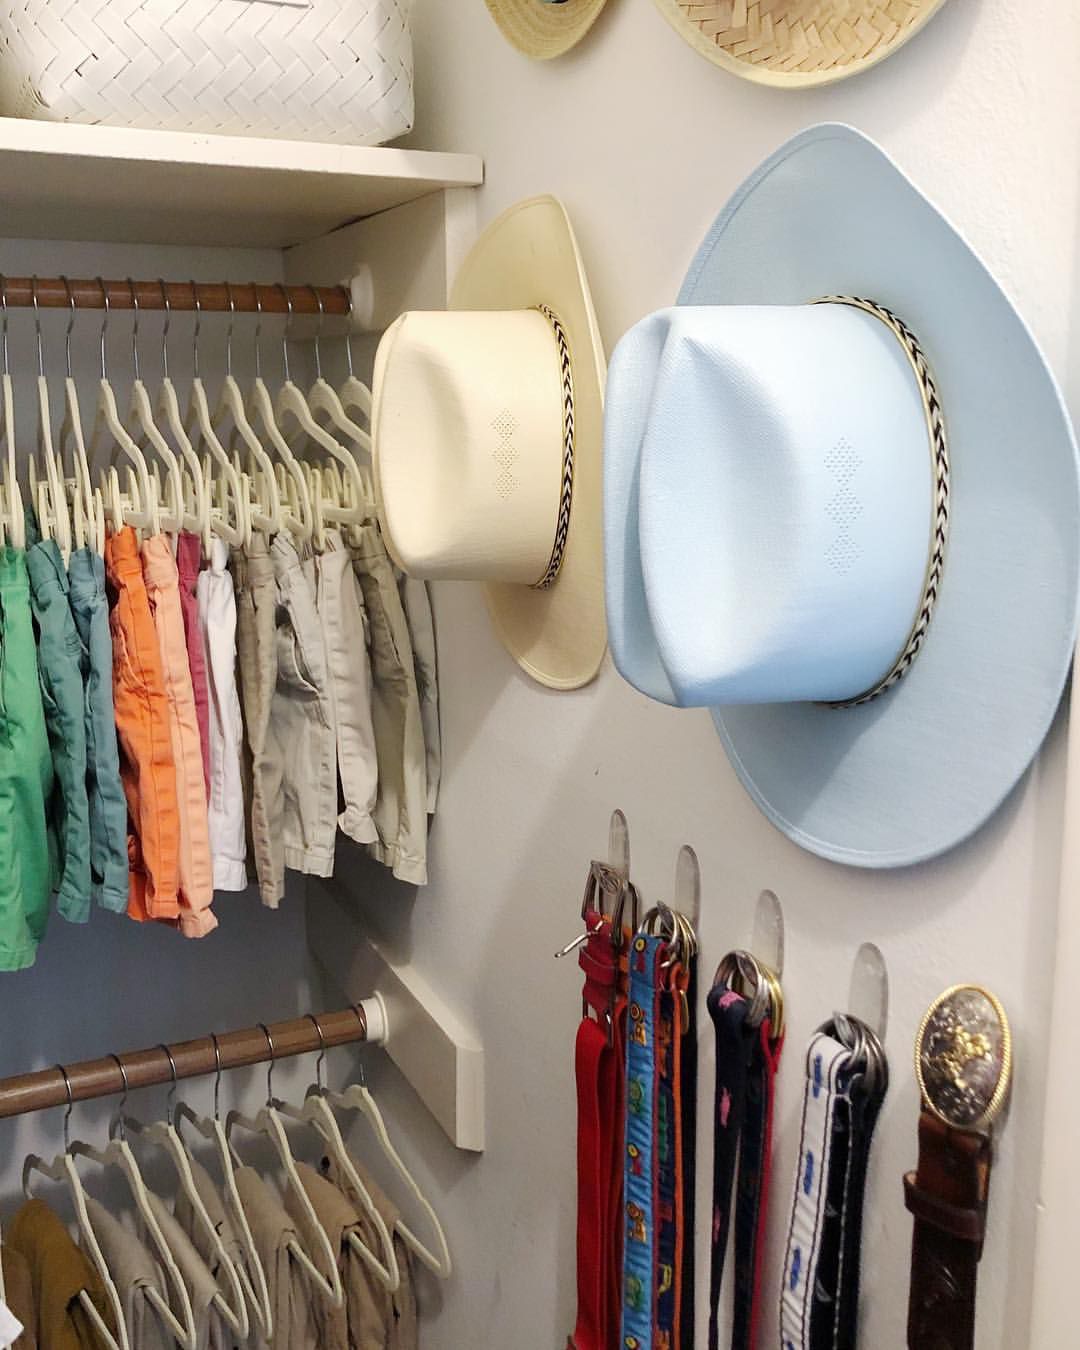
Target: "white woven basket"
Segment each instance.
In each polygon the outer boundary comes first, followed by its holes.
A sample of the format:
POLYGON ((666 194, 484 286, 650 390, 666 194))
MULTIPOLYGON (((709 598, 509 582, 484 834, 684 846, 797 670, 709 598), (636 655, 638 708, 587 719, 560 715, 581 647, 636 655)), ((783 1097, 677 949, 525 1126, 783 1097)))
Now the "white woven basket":
POLYGON ((413 119, 413 74, 409 0, 0 0, 0 114, 49 120, 369 144, 385 142, 410 130, 413 119))

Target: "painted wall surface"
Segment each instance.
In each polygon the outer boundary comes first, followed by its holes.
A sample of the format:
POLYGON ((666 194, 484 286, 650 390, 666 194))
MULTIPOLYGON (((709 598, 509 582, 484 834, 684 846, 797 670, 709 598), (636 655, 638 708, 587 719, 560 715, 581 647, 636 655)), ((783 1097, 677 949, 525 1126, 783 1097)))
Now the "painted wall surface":
MULTIPOLYGON (((494 639, 474 587, 436 586, 447 774, 432 838, 432 884, 421 893, 387 885, 365 864, 339 870, 339 883, 477 1028, 488 1052, 488 1153, 472 1161, 454 1153, 406 1087, 388 1070, 377 1079, 404 1149, 441 1203, 458 1264, 453 1284, 427 1295, 426 1350, 563 1347, 573 1319, 575 1182, 572 1042, 579 1013, 577 968, 551 954, 576 934, 585 867, 605 846, 609 810, 621 805, 630 819, 635 877, 647 902, 669 896, 678 845, 692 842, 701 857, 705 888, 702 971, 707 979, 726 949, 749 940, 754 896, 771 886, 786 906, 789 1042, 781 1077, 765 1345, 776 1345, 776 1303, 793 1172, 803 1053, 810 1032, 846 999, 853 953, 863 940, 877 941, 890 964, 893 1000, 887 1043, 896 1079, 881 1121, 867 1200, 862 1344, 876 1349, 903 1345, 911 1234, 900 1177, 914 1163, 917 1096, 910 1065, 912 1041, 924 1007, 948 983, 983 980, 1000 993, 1016 1022, 1018 1061, 1015 1103, 1000 1149, 980 1291, 979 1350, 1014 1350, 1026 1344, 1045 1064, 1043 1048, 1061 830, 1061 725, 1023 785, 978 837, 937 863, 887 875, 846 870, 803 854, 765 822, 735 780, 704 712, 675 712, 645 701, 607 669, 590 689, 568 696, 542 691, 519 672, 494 639)), ((793 95, 759 88, 713 68, 681 41, 647 0, 613 0, 591 36, 571 57, 541 67, 507 47, 480 0, 416 0, 419 112, 414 144, 483 153, 488 178, 479 200, 481 224, 519 197, 550 190, 564 197, 578 231, 608 348, 641 315, 672 300, 697 243, 733 187, 785 137, 815 120, 847 120, 876 138, 968 234, 1021 306, 1075 400, 1076 356, 1080 11, 1066 0, 1041 7, 1037 23, 1021 0, 953 0, 907 48, 870 74, 824 91, 793 95)), ((704 1127, 698 1169, 699 1215, 708 1215, 711 1171, 704 1127)), ((701 1121, 708 1120, 712 1055, 703 1039, 701 1121)))

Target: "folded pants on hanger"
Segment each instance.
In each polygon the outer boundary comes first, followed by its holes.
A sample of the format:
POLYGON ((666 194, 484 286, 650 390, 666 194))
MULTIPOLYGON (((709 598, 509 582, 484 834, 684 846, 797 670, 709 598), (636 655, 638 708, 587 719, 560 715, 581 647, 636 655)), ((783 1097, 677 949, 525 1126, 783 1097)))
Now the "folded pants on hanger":
POLYGON ((109 911, 123 913, 128 903, 127 805, 121 780, 112 684, 113 656, 105 582, 105 561, 89 548, 73 550, 69 563, 69 601, 82 648, 81 658, 85 696, 87 792, 89 811, 91 886, 93 900, 109 911))
POLYGON ((44 719, 31 614, 28 576, 24 552, 6 547, 0 551, 0 744, 3 750, 0 763, 0 969, 17 970, 33 965, 37 945, 45 933, 51 889, 51 869, 45 805, 52 791, 52 765, 44 719))

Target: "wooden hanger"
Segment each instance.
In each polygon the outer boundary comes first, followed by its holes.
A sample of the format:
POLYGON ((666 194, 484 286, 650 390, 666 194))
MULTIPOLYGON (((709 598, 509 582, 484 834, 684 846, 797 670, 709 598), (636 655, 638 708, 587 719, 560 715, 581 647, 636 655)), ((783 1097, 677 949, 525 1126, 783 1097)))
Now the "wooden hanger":
POLYGON ((349 1230, 347 1237, 350 1245, 389 1292, 396 1292, 400 1285, 400 1272, 391 1236, 349 1154, 336 1119, 325 1100, 322 1079, 322 1066, 325 1055, 325 1040, 317 1017, 310 1013, 306 1015, 314 1025, 321 1042, 317 1066, 317 1083, 308 1090, 302 1108, 284 1102, 278 1103, 281 1113, 291 1119, 307 1125, 316 1131, 323 1145, 328 1147, 347 1185, 362 1205, 377 1234, 382 1251, 382 1257, 375 1253, 355 1230, 349 1230))
POLYGON ((84 1249, 103 1284, 117 1330, 115 1338, 85 1289, 79 1292, 79 1301, 107 1350, 132 1350, 128 1339, 122 1303, 101 1249, 89 1216, 86 1193, 72 1157, 69 1122, 73 1107, 71 1085, 65 1068, 58 1064, 57 1069, 62 1073, 67 1094, 67 1106, 64 1118, 64 1150, 51 1163, 32 1153, 25 1159, 22 1175, 22 1188, 26 1200, 33 1199, 30 1181, 35 1172, 67 1187, 74 1207, 77 1225, 84 1249))
POLYGON ((170 1048, 163 1043, 160 1048, 168 1058, 172 1077, 165 1119, 145 1124, 119 1109, 110 1127, 110 1139, 122 1129, 163 1149, 172 1163, 181 1187, 191 1205, 196 1221, 210 1244, 219 1270, 218 1289, 213 1298, 212 1304, 226 1325, 242 1341, 246 1339, 250 1330, 246 1304, 237 1269, 232 1260, 196 1186, 191 1167, 191 1157, 173 1122, 171 1111, 177 1087, 176 1068, 170 1048), (226 1282, 228 1295, 220 1287, 221 1274, 226 1282))
POLYGON ((258 1253, 240 1197, 236 1179, 234 1158, 220 1117, 219 1100, 221 1073, 221 1057, 217 1036, 212 1034, 215 1058, 214 1113, 211 1118, 200 1116, 182 1100, 174 1108, 173 1120, 177 1134, 182 1136, 182 1122, 187 1121, 206 1140, 213 1145, 223 1178, 223 1198, 244 1252, 245 1263, 237 1268, 237 1274, 262 1339, 268 1343, 273 1337, 273 1314, 266 1273, 258 1253))
POLYGON ((307 1275, 312 1287, 334 1307, 341 1307, 344 1301, 344 1291, 335 1251, 318 1218, 301 1180, 279 1110, 280 1104, 272 1094, 272 1077, 275 1053, 272 1037, 265 1024, 259 1023, 270 1049, 267 1083, 268 1094, 266 1104, 254 1119, 250 1118, 237 1110, 231 1111, 226 1118, 226 1135, 231 1147, 233 1135, 238 1128, 269 1138, 283 1167, 287 1184, 303 1212, 314 1237, 323 1266, 329 1275, 323 1273, 315 1259, 304 1249, 296 1238, 290 1238, 287 1245, 290 1253, 307 1275))

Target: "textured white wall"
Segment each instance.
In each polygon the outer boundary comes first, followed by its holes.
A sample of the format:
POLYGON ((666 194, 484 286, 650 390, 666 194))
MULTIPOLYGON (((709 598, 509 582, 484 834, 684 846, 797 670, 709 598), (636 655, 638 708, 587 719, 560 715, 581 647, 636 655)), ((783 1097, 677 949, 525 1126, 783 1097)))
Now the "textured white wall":
MULTIPOLYGON (((594 687, 575 695, 550 695, 521 676, 492 637, 475 589, 437 587, 448 778, 433 836, 433 884, 419 895, 378 885, 375 871, 360 864, 349 880, 384 928, 478 1027, 488 1052, 490 1150, 476 1162, 455 1155, 408 1091, 389 1071, 378 1078, 405 1147, 441 1201, 459 1266, 453 1284, 429 1299, 428 1350, 562 1347, 574 1307, 574 1109, 571 1047, 579 1010, 577 969, 550 954, 575 934, 586 862, 604 847, 609 810, 622 805, 630 819, 635 876, 648 902, 668 894, 679 844, 690 841, 700 853, 705 883, 702 972, 707 977, 726 948, 749 939, 753 898, 763 885, 778 891, 788 915, 789 1044, 780 1085, 777 1173, 764 1345, 776 1344, 775 1308, 794 1156, 803 1051, 809 1034, 846 996, 852 955, 864 939, 879 943, 892 970, 893 1002, 888 1042, 895 1080, 880 1127, 867 1203, 862 1344, 877 1350, 904 1344, 910 1223, 901 1200, 901 1175, 914 1161, 917 1097, 909 1062, 919 1015, 939 989, 957 980, 982 979, 1000 992, 1015 1019, 1018 1047, 1017 1097, 1000 1152, 980 1294, 979 1350, 1015 1350, 1026 1343, 1045 1065, 1043 1047, 1061 826, 1062 753, 1059 725, 1033 773, 979 837, 937 864, 881 876, 845 870, 804 855, 765 822, 736 783, 704 712, 672 712, 643 700, 607 669, 594 687)), ((482 152, 489 176, 479 202, 482 223, 520 196, 550 190, 564 197, 578 231, 608 347, 644 312, 670 302, 698 241, 731 190, 781 139, 814 120, 846 119, 878 139, 963 228, 1021 305, 1066 383, 1075 355, 1080 13, 1068 0, 1052 0, 1037 16, 1020 0, 954 0, 909 46, 874 72, 825 91, 793 95, 757 88, 713 68, 682 43, 647 0, 613 0, 588 42, 553 66, 533 65, 506 46, 480 0, 416 0, 420 103, 416 145, 482 152)), ((703 1039, 699 1215, 708 1214, 710 1046, 703 1039)))

